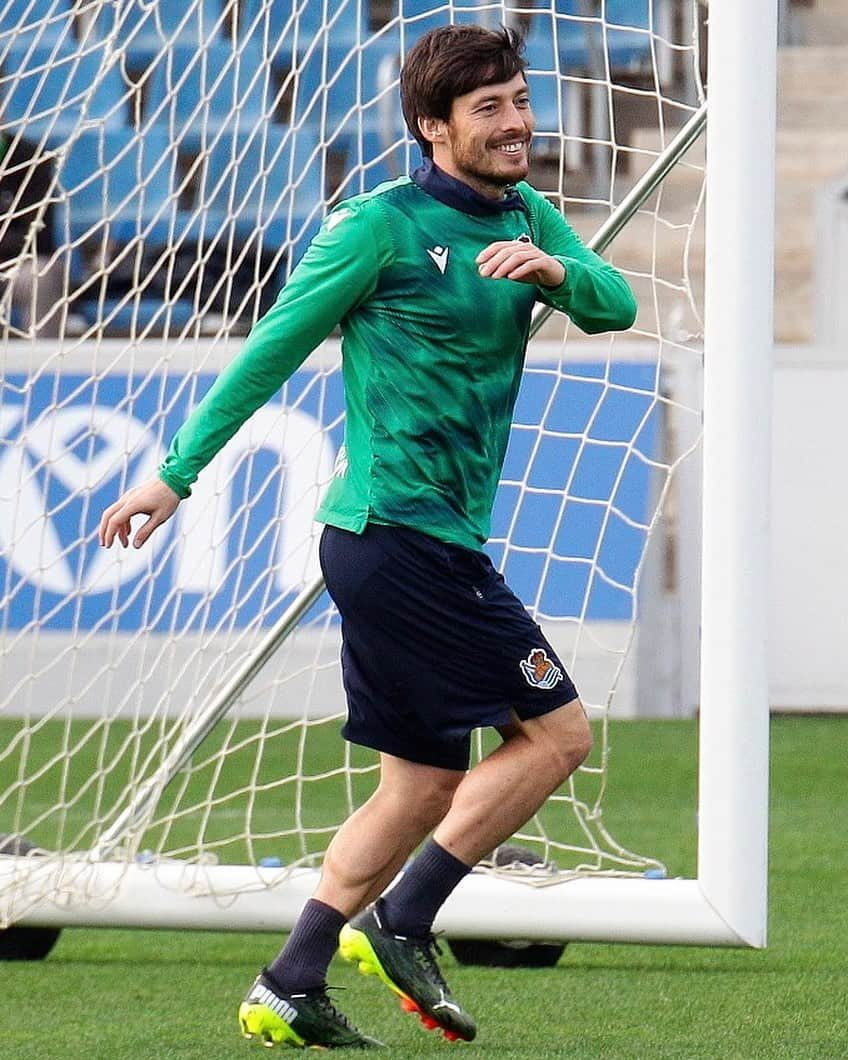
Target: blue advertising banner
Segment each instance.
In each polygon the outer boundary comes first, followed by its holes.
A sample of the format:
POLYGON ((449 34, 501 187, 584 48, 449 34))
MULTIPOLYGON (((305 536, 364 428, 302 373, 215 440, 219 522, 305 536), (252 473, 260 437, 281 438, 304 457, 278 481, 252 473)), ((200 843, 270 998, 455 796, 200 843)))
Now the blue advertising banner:
MULTIPOLYGON (((77 375, 4 378, 0 408, 0 572, 3 628, 105 631, 213 629, 273 622, 303 582, 317 573, 315 551, 318 529, 312 522, 320 482, 327 482, 344 433, 341 374, 300 370, 282 394, 251 420, 202 475, 192 498, 143 550, 101 549, 96 538, 101 513, 124 489, 153 476, 171 437, 213 380, 212 375, 107 374, 99 378, 77 375)), ((659 425, 655 367, 644 363, 570 365, 566 373, 536 365, 525 374, 493 519, 490 552, 521 599, 544 616, 626 619, 632 617, 634 578, 645 541, 651 494, 651 461, 657 453, 659 425)))

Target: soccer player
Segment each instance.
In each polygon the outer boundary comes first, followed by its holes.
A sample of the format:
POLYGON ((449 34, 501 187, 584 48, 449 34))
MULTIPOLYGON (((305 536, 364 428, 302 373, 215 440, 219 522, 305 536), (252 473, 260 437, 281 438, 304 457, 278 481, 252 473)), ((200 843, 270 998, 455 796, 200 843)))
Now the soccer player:
POLYGON ((476 863, 522 826, 588 755, 592 739, 583 707, 560 659, 484 553, 535 301, 543 301, 566 313, 585 332, 627 329, 637 309, 625 279, 585 247, 555 208, 526 182, 533 124, 519 36, 466 25, 435 29, 411 48, 400 78, 404 116, 425 157, 416 172, 337 205, 269 311, 175 437, 157 479, 128 492, 102 515, 101 542, 129 544, 132 516, 149 516, 132 539, 137 548, 172 514, 200 471, 250 415, 269 399, 338 322, 341 326, 347 417, 344 449, 319 513, 321 570, 342 618, 342 671, 348 706, 344 737, 380 752, 380 782, 373 796, 340 827, 325 856, 321 878, 282 951, 257 978, 238 1012, 244 1034, 295 1045, 376 1046, 341 1014, 326 994, 326 971, 336 948, 399 995, 403 1006, 450 1039, 474 1039, 475 1023, 449 990, 436 962, 431 925, 440 906, 476 863), (497 729, 501 745, 469 771, 470 733, 483 725, 497 729), (427 840, 398 882, 386 891, 412 853, 427 840))

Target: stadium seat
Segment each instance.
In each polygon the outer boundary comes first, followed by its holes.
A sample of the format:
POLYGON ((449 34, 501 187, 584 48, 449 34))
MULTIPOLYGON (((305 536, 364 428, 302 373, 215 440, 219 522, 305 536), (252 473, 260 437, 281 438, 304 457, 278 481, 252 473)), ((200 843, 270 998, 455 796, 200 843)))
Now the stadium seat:
POLYGON ((350 135, 346 141, 345 164, 345 176, 339 191, 342 198, 371 190, 381 183, 406 174, 420 164, 420 149, 407 138, 386 136, 377 129, 362 129, 357 135, 350 135))
POLYGON ((75 241, 88 237, 124 244, 140 238, 155 244, 166 244, 173 225, 172 215, 176 201, 173 191, 176 161, 166 131, 153 128, 142 135, 130 129, 108 130, 82 129, 62 157, 58 175, 63 210, 59 212, 58 223, 63 230, 56 233, 57 242, 75 241))
POLYGON ((564 128, 565 104, 565 84, 559 74, 555 72, 548 73, 532 71, 526 74, 537 135, 548 133, 558 133, 564 128))
POLYGON ((397 0, 395 5, 398 14, 402 16, 404 21, 404 43, 406 51, 422 36, 430 30, 450 23, 451 19, 448 7, 433 0, 397 0))
POLYGON ((171 330, 184 326, 194 312, 191 302, 180 299, 164 300, 161 292, 165 281, 155 273, 168 271, 169 261, 158 265, 162 252, 182 226, 174 189, 175 155, 165 130, 152 129, 141 135, 129 129, 109 130, 83 129, 63 156, 57 178, 63 197, 54 214, 55 238, 60 244, 78 244, 73 259, 73 284, 85 293, 73 305, 88 325, 99 324, 106 334, 126 334, 154 326, 154 330, 161 330, 166 319, 171 330), (146 282, 139 288, 134 274, 139 262, 146 282))
POLYGON ((343 154, 349 167, 367 164, 389 144, 403 137, 405 129, 399 101, 398 80, 400 65, 399 40, 393 35, 384 34, 373 38, 360 50, 332 47, 326 50, 319 48, 302 58, 294 100, 293 121, 306 123, 319 134, 334 154, 343 154))
MULTIPOLYGON (((404 47, 406 52, 423 35, 430 30, 453 22, 482 24, 494 29, 504 20, 504 14, 496 10, 490 0, 466 0, 460 5, 448 4, 439 0, 395 0, 394 11, 404 18, 404 47)), ((513 7, 510 12, 514 13, 517 9, 513 7)))
POLYGON ((584 71, 593 63, 593 56, 600 56, 608 63, 612 73, 639 68, 651 55, 651 39, 646 31, 650 25, 650 0, 607 0, 604 10, 607 26, 605 31, 599 20, 602 7, 590 7, 591 15, 587 17, 587 7, 579 0, 554 0, 555 17, 549 12, 539 11, 531 16, 528 34, 528 49, 532 46, 541 49, 555 47, 560 72, 584 71))
MULTIPOLYGON (((610 27, 607 32, 607 48, 610 58, 610 64, 613 71, 634 70, 639 68, 651 58, 651 40, 648 31, 651 27, 651 12, 652 0, 606 0, 606 18, 610 27)), ((661 6, 654 0, 654 7, 661 6)))
POLYGON ((105 129, 118 129, 127 125, 127 87, 116 61, 111 61, 102 46, 76 51, 58 45, 10 49, 3 58, 2 67, 6 75, 0 114, 0 121, 7 125, 22 127, 29 138, 40 140, 45 137, 50 145, 60 146, 78 127, 82 110, 88 121, 105 129))
POLYGON ((145 125, 154 124, 167 128, 171 137, 186 152, 197 153, 225 131, 231 134, 250 129, 271 119, 272 97, 269 91, 269 72, 256 45, 242 43, 236 48, 221 42, 213 42, 199 50, 187 45, 176 45, 160 56, 152 75, 145 111, 145 125))
POLYGON ((320 222, 324 198, 322 154, 317 137, 305 130, 269 124, 252 132, 240 131, 231 136, 222 136, 210 149, 206 164, 203 186, 195 212, 202 241, 230 231, 238 244, 258 238, 265 250, 278 250, 290 244, 294 246, 293 256, 298 257, 320 222))
POLYGON ((147 68, 169 47, 184 45, 196 50, 222 38, 222 27, 229 24, 228 0, 131 0, 122 4, 103 5, 110 9, 111 28, 122 42, 125 50, 128 69, 136 75, 147 68))
POLYGON ((360 23, 360 9, 367 10, 368 5, 358 0, 338 0, 330 5, 318 0, 246 0, 240 18, 239 35, 254 41, 267 40, 269 47, 268 54, 273 54, 277 47, 293 47, 300 53, 321 34, 330 45, 350 48, 363 40, 367 26, 360 23))
POLYGON ((33 47, 53 46, 57 44, 68 46, 73 46, 75 26, 72 0, 6 0, 0 4, 0 57, 4 54, 7 48, 13 47, 19 51, 33 47))
MULTIPOLYGON (((648 29, 651 24, 651 10, 652 0, 606 0, 606 21, 611 24, 643 29, 648 29)), ((655 6, 659 7, 657 0, 653 0, 655 6)))

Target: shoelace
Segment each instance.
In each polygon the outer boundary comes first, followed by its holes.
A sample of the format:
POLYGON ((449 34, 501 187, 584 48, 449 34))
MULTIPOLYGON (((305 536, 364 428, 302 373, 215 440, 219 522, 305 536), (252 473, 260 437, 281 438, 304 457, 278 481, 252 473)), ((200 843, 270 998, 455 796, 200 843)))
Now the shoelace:
MULTIPOLYGON (((359 1033, 358 1030, 348 1017, 337 1008, 327 992, 330 990, 344 990, 344 987, 325 985, 314 990, 314 999, 317 1003, 322 1013, 338 1021, 347 1029, 355 1033, 359 1033)), ((311 990, 309 994, 313 993, 311 990)))
POLYGON ((420 967, 446 992, 448 991, 446 982, 441 973, 436 960, 436 955, 441 956, 442 950, 435 936, 431 934, 422 940, 415 939, 415 958, 420 967))

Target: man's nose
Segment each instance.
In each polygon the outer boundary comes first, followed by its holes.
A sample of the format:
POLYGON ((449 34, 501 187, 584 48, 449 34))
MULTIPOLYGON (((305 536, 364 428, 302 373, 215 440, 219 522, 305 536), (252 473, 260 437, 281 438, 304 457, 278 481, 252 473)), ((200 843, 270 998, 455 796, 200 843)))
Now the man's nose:
POLYGON ((513 104, 509 104, 502 113, 503 121, 502 127, 504 132, 519 132, 523 134, 532 131, 534 125, 534 121, 532 113, 529 108, 520 108, 513 104))

